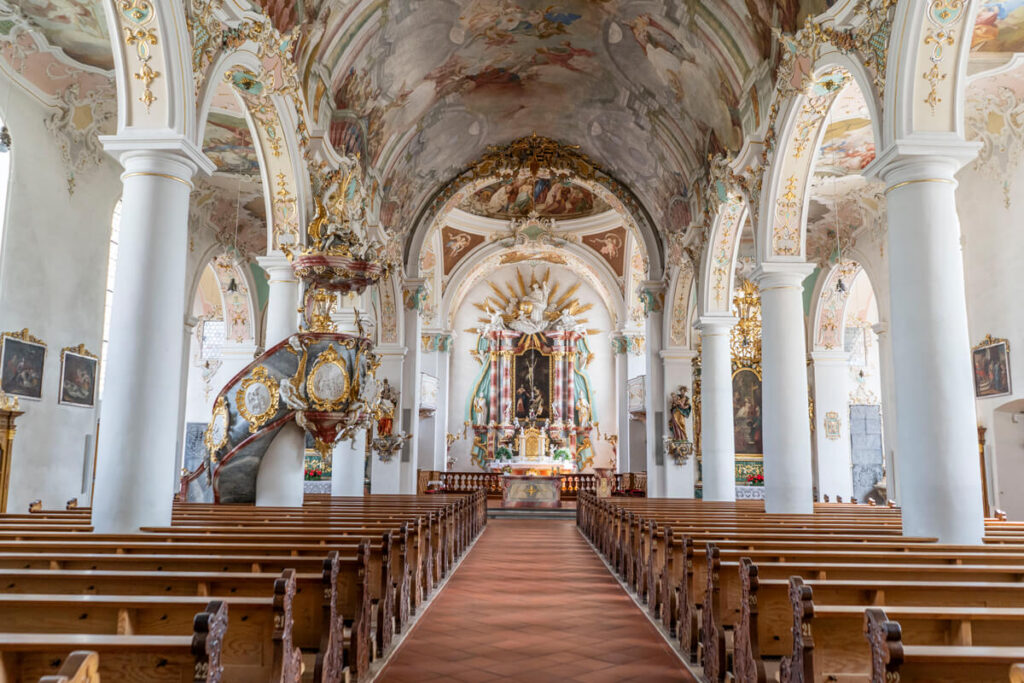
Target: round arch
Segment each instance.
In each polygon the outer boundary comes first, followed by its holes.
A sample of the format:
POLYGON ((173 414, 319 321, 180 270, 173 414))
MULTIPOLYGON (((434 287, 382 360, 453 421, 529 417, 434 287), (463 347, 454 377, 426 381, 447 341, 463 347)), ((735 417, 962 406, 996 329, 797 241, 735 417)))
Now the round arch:
POLYGON ((743 228, 750 216, 746 201, 739 194, 732 194, 720 206, 713 223, 712 231, 701 265, 701 270, 698 279, 698 293, 697 304, 698 314, 731 315, 736 261, 743 228))
POLYGON ((843 87, 857 87, 864 99, 872 125, 872 133, 877 144, 880 128, 879 110, 874 88, 865 68, 854 58, 829 50, 816 61, 807 88, 786 100, 779 118, 781 122, 778 146, 772 159, 768 189, 761 197, 758 225, 754 227, 758 262, 783 261, 803 261, 806 254, 806 229, 810 182, 814 172, 815 156, 824 136, 829 113, 843 87))
MULTIPOLYGON (((574 168, 566 168, 572 177, 572 181, 586 188, 608 204, 622 216, 627 227, 640 237, 648 259, 648 279, 659 280, 665 275, 664 253, 662 241, 649 214, 632 191, 574 151, 564 152, 576 164, 574 168), (586 175, 575 172, 575 168, 583 169, 586 175)), ((419 277, 419 255, 425 242, 439 217, 443 216, 479 189, 500 179, 495 173, 484 171, 481 167, 493 167, 481 162, 458 175, 437 191, 418 213, 412 230, 406 241, 404 258, 405 270, 409 277, 419 277)))

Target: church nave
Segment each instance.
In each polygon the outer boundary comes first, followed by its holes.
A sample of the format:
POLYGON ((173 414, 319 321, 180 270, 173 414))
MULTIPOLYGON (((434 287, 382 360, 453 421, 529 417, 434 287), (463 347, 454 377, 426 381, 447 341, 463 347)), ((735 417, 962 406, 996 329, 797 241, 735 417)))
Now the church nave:
POLYGON ((693 681, 680 660, 622 588, 577 529, 573 520, 492 519, 452 576, 376 679, 379 683, 516 681, 532 682, 584 681, 588 683, 693 681))

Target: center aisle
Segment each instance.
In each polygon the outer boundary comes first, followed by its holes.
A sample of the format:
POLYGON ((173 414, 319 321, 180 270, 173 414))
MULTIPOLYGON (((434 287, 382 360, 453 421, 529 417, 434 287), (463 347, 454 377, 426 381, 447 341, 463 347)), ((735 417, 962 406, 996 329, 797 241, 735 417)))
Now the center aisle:
POLYGON ((585 681, 592 683, 628 681, 693 681, 680 661, 578 532, 572 520, 489 520, 486 530, 377 680, 387 683, 430 681, 585 681))

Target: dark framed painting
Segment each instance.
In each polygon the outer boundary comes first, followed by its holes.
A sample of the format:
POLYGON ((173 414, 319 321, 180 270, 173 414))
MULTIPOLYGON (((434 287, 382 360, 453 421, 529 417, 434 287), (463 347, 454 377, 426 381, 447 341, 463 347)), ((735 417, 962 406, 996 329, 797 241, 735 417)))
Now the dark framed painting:
POLYGON ((63 349, 61 356, 61 381, 58 403, 83 407, 94 407, 98 372, 98 359, 81 346, 63 349))
POLYGON ((760 374, 752 368, 740 368, 734 372, 732 379, 734 422, 734 445, 736 455, 763 455, 762 420, 762 380, 760 374))
POLYGON ((1012 393, 1008 340, 1002 339, 995 339, 988 335, 981 343, 972 349, 972 359, 975 389, 976 397, 981 398, 1007 395, 1012 393))
POLYGON ((3 333, 0 351, 0 388, 6 393, 29 399, 40 400, 42 393, 42 380, 46 349, 45 343, 31 336, 26 329, 18 333, 3 333))
POLYGON ((550 367, 550 356, 536 349, 529 349, 513 357, 513 416, 521 420, 538 420, 553 419, 550 413, 551 385, 552 375, 550 367))

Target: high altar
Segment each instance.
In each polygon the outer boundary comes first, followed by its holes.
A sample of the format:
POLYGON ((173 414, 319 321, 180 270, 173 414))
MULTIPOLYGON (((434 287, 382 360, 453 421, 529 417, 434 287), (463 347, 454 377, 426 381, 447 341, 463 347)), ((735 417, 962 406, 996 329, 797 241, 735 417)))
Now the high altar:
POLYGON ((541 281, 520 279, 519 297, 503 295, 497 300, 488 299, 481 308, 487 315, 478 331, 477 354, 483 365, 471 396, 467 427, 473 431, 472 458, 483 470, 542 476, 582 470, 593 462, 591 432, 597 425, 593 415, 591 390, 586 368, 592 356, 587 343, 588 332, 579 316, 590 306, 581 306, 572 298, 573 288, 559 294, 546 275, 541 281))

